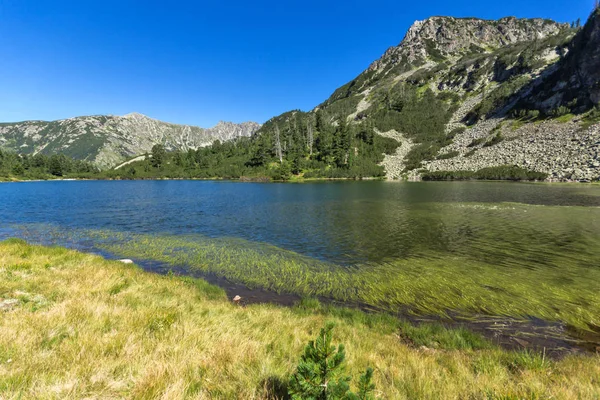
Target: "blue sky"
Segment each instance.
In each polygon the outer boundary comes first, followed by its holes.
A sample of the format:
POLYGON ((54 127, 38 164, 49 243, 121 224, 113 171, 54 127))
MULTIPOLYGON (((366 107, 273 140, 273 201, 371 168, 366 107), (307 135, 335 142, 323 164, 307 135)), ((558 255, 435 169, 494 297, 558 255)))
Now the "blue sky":
POLYGON ((308 110, 327 98, 336 88, 354 78, 390 46, 398 44, 413 21, 435 15, 470 16, 492 19, 510 15, 521 17, 543 17, 565 22, 587 17, 592 8, 593 0, 557 1, 507 0, 499 2, 447 1, 328 1, 324 0, 184 1, 0 0, 0 121, 18 121, 30 119, 58 119, 91 114, 124 114, 135 111, 166 121, 209 127, 221 120, 239 122, 249 120, 263 122, 273 116, 292 109, 308 110))

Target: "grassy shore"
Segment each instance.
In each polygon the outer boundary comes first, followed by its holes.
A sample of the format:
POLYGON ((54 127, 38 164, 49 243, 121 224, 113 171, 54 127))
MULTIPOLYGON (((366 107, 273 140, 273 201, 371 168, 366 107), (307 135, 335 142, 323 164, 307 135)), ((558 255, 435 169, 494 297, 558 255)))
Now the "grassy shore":
POLYGON ((504 351, 465 331, 452 331, 430 326, 416 328, 381 315, 369 315, 354 311, 322 307, 313 301, 306 301, 294 309, 269 305, 235 306, 227 300, 223 291, 200 280, 150 274, 134 267, 65 249, 31 246, 22 241, 12 240, 0 244, 0 300, 18 300, 0 312, 0 398, 200 398, 247 399, 280 398, 305 344, 328 320, 337 323, 334 340, 345 344, 348 355, 348 372, 356 376, 368 366, 374 367, 378 396, 388 399, 443 399, 600 398, 600 356, 571 356, 559 361, 550 361, 539 354, 504 351), (419 345, 433 341, 438 349, 422 349, 419 345))
MULTIPOLYGON (((423 315, 447 316, 448 309, 465 317, 479 314, 520 318, 534 317, 548 321, 566 323, 583 331, 596 330, 600 325, 600 294, 597 289, 600 271, 572 257, 571 250, 583 255, 596 246, 597 242, 580 241, 571 245, 569 252, 549 241, 536 249, 536 254, 543 254, 543 258, 522 254, 522 248, 517 246, 495 246, 495 235, 472 249, 464 250, 462 254, 441 253, 429 250, 411 257, 357 265, 349 267, 319 260, 271 245, 232 238, 212 238, 200 235, 183 236, 135 234, 101 230, 66 231, 47 226, 35 227, 30 231, 24 226, 22 236, 36 238, 32 233, 38 228, 43 236, 56 238, 58 243, 70 243, 85 238, 93 241, 97 247, 120 257, 161 262, 174 266, 185 266, 204 273, 211 273, 254 288, 261 288, 280 293, 291 293, 306 297, 322 296, 344 302, 359 303, 390 311, 401 309, 423 315), (518 260, 509 265, 500 265, 505 260, 518 260)), ((545 208, 527 207, 527 218, 536 218, 539 212, 549 212, 545 208)), ((585 209, 576 209, 569 217, 576 218, 586 217, 585 209)), ((484 214, 476 216, 474 206, 469 209, 472 221, 480 217, 485 224, 484 214)), ((517 236, 509 244, 523 239, 517 236)), ((515 215, 525 218, 516 210, 515 215)))

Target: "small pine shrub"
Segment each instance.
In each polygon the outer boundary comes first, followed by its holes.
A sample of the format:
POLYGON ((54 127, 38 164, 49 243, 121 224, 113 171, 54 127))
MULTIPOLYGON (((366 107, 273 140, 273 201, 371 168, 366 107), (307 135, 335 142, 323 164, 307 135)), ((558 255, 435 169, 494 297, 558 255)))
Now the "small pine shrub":
POLYGON ((329 322, 320 332, 317 338, 306 346, 295 373, 290 379, 288 392, 293 400, 374 400, 375 385, 372 383, 373 371, 370 367, 359 379, 357 393, 351 392, 349 384, 351 377, 344 375, 345 348, 343 344, 338 345, 337 349, 332 343, 334 324, 329 322))

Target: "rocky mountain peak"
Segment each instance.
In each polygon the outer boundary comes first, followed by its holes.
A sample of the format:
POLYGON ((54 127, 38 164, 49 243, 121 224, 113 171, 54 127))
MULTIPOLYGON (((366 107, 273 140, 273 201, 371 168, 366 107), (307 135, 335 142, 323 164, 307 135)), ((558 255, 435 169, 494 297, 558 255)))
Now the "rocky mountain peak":
POLYGON ((149 119, 149 117, 143 114, 136 112, 132 112, 123 116, 123 118, 132 119, 149 119))
POLYGON ((474 52, 486 52, 504 46, 520 42, 543 39, 558 33, 568 25, 544 19, 520 19, 513 17, 506 17, 496 21, 473 18, 431 17, 425 20, 415 22, 410 28, 400 44, 387 50, 383 57, 376 61, 369 67, 369 71, 378 71, 397 64, 405 64, 409 67, 421 65, 427 62, 441 62, 451 57, 455 57, 474 52))

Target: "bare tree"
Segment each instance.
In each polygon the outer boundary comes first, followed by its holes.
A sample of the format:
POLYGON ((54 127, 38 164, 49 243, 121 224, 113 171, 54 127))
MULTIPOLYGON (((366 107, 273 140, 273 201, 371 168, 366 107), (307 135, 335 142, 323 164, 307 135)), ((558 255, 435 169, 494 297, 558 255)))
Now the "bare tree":
POLYGON ((275 127, 275 148, 276 154, 282 164, 283 159, 282 148, 280 138, 280 132, 278 124, 276 124, 275 127))

